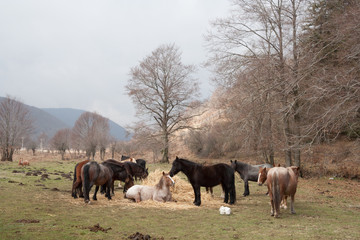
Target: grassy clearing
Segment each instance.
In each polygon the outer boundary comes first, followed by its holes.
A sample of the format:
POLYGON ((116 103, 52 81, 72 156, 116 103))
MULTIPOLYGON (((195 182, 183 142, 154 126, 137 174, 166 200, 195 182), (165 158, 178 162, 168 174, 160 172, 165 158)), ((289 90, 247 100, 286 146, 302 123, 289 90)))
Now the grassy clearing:
MULTIPOLYGON (((237 203, 231 207, 233 213, 229 216, 220 215, 218 208, 223 205, 220 195, 220 187, 215 188, 215 199, 210 201, 206 200, 204 188, 202 205, 198 207, 193 206, 191 202, 165 203, 149 203, 137 204, 123 198, 122 190, 118 190, 111 202, 100 195, 97 202, 87 205, 83 204, 83 199, 72 199, 70 193, 72 181, 65 176, 72 173, 75 161, 45 161, 33 162, 30 167, 23 168, 14 163, 0 163, 0 239, 102 239, 106 238, 125 239, 132 234, 138 232, 149 235, 153 238, 176 239, 266 239, 270 237, 276 239, 360 239, 360 203, 359 182, 339 179, 331 180, 327 178, 315 179, 300 179, 295 204, 296 215, 291 215, 288 210, 282 210, 280 219, 275 219, 270 216, 269 196, 265 196, 266 188, 257 186, 255 182, 250 184, 251 195, 246 198, 242 197, 243 185, 239 178, 236 179, 237 193, 237 203), (93 232, 89 229, 98 223, 103 228, 109 230, 93 232), (36 172, 37 170, 43 172, 37 176, 26 176, 27 172, 36 172), (173 206, 182 204, 187 207, 177 209, 173 206), (48 177, 41 180, 43 175, 47 173, 48 177)), ((149 164, 149 172, 158 169, 169 170, 171 165, 149 164)))

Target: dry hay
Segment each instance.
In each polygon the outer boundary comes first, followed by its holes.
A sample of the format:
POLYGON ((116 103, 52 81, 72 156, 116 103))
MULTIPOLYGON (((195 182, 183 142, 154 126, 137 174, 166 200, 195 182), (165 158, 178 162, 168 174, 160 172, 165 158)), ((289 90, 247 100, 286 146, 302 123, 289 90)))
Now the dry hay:
MULTIPOLYGON (((198 208, 193 204, 194 198, 194 192, 192 187, 190 183, 177 175, 172 178, 175 182, 175 186, 171 187, 172 197, 176 202, 173 201, 164 203, 150 200, 137 203, 129 199, 124 198, 123 193, 119 190, 115 192, 115 196, 113 196, 111 201, 109 201, 102 195, 98 194, 98 201, 92 201, 87 207, 114 206, 128 208, 135 208, 139 207, 148 208, 165 208, 171 210, 179 210, 183 209, 198 208)), ((218 196, 213 197, 205 192, 205 188, 202 188, 201 197, 202 202, 201 206, 205 207, 218 208, 223 204, 223 199, 218 196)), ((140 184, 144 185, 148 185, 152 186, 156 185, 159 181, 162 175, 163 170, 157 169, 154 171, 149 173, 148 177, 140 184)), ((85 205, 85 204, 82 198, 78 199, 74 199, 69 196, 65 198, 73 204, 80 205, 85 205)), ((90 200, 93 193, 93 188, 90 194, 90 200)))

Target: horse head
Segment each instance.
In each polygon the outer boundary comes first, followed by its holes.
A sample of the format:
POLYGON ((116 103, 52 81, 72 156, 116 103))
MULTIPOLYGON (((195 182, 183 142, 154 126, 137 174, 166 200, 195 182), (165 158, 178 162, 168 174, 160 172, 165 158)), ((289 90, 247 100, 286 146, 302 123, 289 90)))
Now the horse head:
POLYGON ((230 164, 233 169, 235 170, 237 166, 237 160, 232 161, 234 160, 230 160, 230 163, 232 164, 230 164))
POLYGON ((176 155, 176 159, 173 161, 171 171, 170 169, 169 175, 172 177, 178 173, 178 172, 182 170, 182 166, 180 162, 180 160, 176 155))
POLYGON ((266 166, 265 168, 260 167, 259 171, 258 180, 257 182, 260 187, 266 180, 267 178, 267 170, 266 166))
POLYGON ((297 180, 300 174, 300 167, 295 166, 291 166, 290 169, 295 173, 296 177, 297 180))
POLYGON ((163 179, 166 185, 167 186, 171 186, 175 185, 175 182, 170 175, 165 173, 164 171, 163 173, 163 179))

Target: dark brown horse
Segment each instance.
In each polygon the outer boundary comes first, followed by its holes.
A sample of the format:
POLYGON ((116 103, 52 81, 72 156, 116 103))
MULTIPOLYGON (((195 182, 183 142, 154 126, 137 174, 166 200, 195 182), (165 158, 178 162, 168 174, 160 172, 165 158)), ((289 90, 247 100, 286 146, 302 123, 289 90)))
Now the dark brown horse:
POLYGON ((261 185, 266 181, 268 189, 271 205, 271 216, 279 217, 281 201, 283 201, 283 204, 286 206, 287 197, 290 196, 291 198, 291 213, 295 215, 294 204, 294 199, 297 187, 299 172, 299 167, 292 166, 287 168, 281 167, 275 167, 270 169, 264 168, 259 170, 258 180, 258 184, 261 185))
POLYGON ((88 160, 86 160, 76 164, 75 167, 74 172, 74 176, 72 188, 72 196, 75 198, 77 198, 77 190, 79 193, 79 197, 83 197, 82 186, 81 174, 81 170, 84 165, 90 161, 88 160))
POLYGON ((111 200, 111 196, 110 191, 113 180, 113 171, 108 167, 102 164, 98 164, 97 162, 93 161, 91 161, 83 166, 81 172, 81 176, 83 184, 84 198, 85 203, 89 203, 90 201, 89 197, 89 193, 93 185, 96 185, 95 191, 93 196, 93 200, 97 200, 96 196, 98 189, 99 191, 99 186, 105 185, 106 187, 106 192, 105 197, 106 197, 110 200, 111 200))
POLYGON ((146 169, 141 166, 135 162, 122 162, 125 164, 129 167, 129 172, 134 178, 135 176, 135 180, 137 180, 137 178, 143 179, 147 177, 148 175, 148 169, 146 169))
POLYGON ((222 188, 225 193, 224 202, 228 203, 230 194, 230 204, 234 204, 236 200, 236 196, 234 180, 234 171, 229 165, 222 163, 208 166, 204 166, 200 164, 176 157, 176 158, 173 162, 172 167, 169 173, 171 177, 181 171, 186 175, 193 188, 195 196, 194 205, 200 206, 201 204, 200 187, 212 187, 221 184, 222 188))
MULTIPOLYGON (((128 188, 129 188, 134 185, 134 182, 129 165, 125 163, 119 162, 113 159, 109 159, 105 161, 102 164, 112 169, 113 173, 112 190, 112 194, 114 194, 114 181, 117 180, 124 182, 125 184, 123 191, 124 192, 126 192, 128 188)), ((105 188, 102 188, 101 193, 103 193, 105 188)))

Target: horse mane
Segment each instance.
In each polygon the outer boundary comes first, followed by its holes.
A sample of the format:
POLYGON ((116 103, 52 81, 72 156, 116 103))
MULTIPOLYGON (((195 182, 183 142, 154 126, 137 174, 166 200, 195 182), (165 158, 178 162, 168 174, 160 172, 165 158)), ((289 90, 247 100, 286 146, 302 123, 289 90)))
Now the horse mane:
POLYGON ((161 189, 163 187, 164 183, 164 177, 162 176, 158 183, 155 185, 157 189, 161 189))
POLYGON ((196 166, 203 166, 203 164, 197 163, 186 159, 180 158, 175 159, 185 163, 186 164, 196 166))

